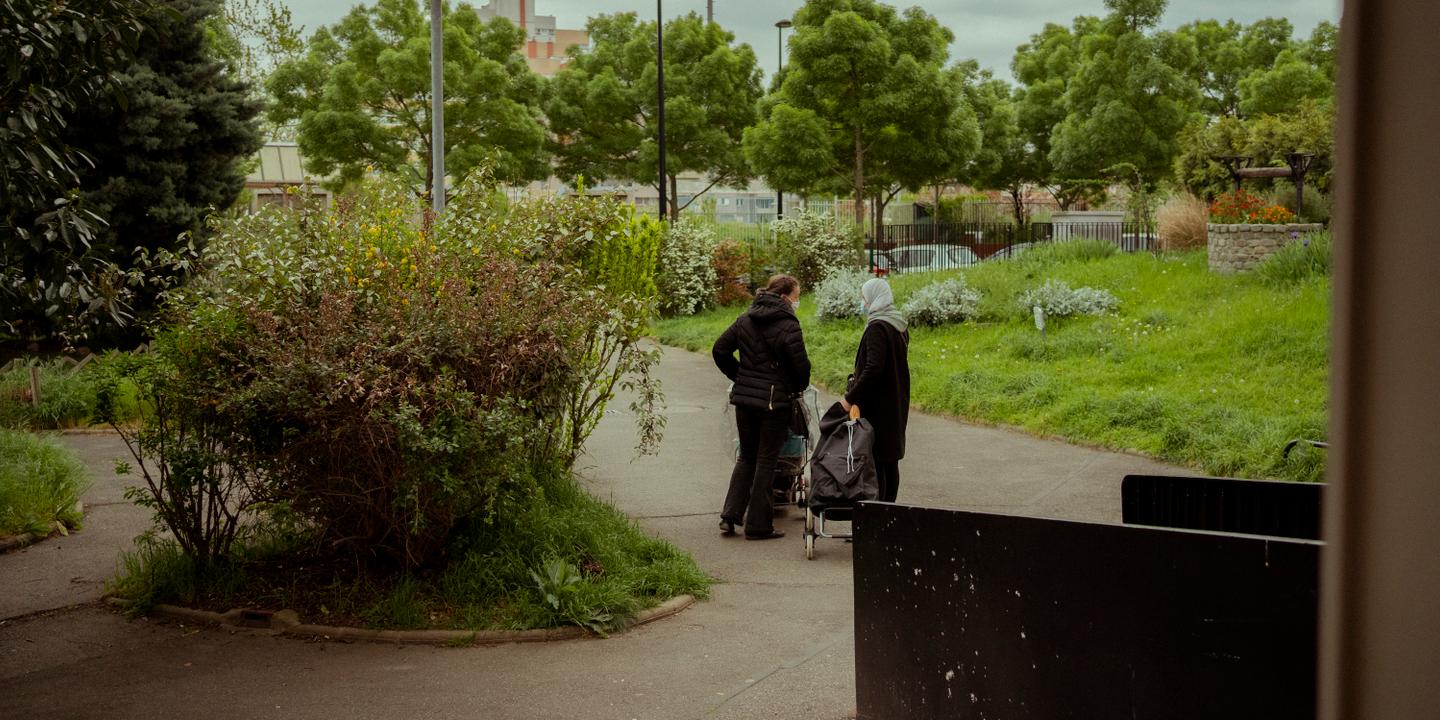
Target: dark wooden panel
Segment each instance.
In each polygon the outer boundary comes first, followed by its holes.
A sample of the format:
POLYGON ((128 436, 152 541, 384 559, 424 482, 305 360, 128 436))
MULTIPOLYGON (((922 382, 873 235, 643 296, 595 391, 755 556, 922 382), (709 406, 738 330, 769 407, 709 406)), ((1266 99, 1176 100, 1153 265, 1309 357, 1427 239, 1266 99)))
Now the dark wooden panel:
POLYGON ((1154 528, 1082 523, 863 502, 856 511, 854 556, 858 711, 863 720, 990 718, 1013 720, 1163 718, 1167 720, 1262 718, 1269 720, 1314 720, 1318 543, 1154 528))

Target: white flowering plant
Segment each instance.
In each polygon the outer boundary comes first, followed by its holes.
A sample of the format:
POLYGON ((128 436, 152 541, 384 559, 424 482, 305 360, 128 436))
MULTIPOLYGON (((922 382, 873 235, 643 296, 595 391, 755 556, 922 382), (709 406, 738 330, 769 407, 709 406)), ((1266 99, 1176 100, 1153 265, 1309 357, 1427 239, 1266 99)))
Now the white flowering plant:
POLYGON ((713 229, 690 219, 685 219, 669 227, 663 239, 659 254, 656 279, 661 311, 667 315, 690 315, 705 309, 713 303, 716 293, 718 278, 712 259, 718 242, 713 229))
POLYGON ((918 325, 935 326, 958 323, 976 316, 981 296, 979 292, 969 287, 963 279, 956 278, 924 286, 912 294, 901 309, 908 322, 918 325))
POLYGON ((862 242, 858 234, 838 226, 834 219, 803 211, 788 215, 774 223, 772 227, 776 237, 777 262, 781 271, 791 273, 806 287, 814 287, 838 270, 857 267, 861 264, 862 242))
POLYGON ((1047 317, 1064 317, 1080 315, 1103 315, 1116 309, 1120 301, 1109 291, 1090 287, 1072 288, 1062 281, 1052 280, 1041 286, 1027 291, 1020 296, 1019 304, 1024 312, 1029 313, 1035 307, 1041 307, 1047 317))

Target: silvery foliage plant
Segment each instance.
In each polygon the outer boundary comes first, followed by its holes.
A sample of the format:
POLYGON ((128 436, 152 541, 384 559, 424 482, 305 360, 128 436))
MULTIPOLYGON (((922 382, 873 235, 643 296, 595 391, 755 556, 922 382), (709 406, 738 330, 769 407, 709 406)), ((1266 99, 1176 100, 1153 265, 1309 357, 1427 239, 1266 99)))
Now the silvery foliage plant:
POLYGON ((1047 317, 1062 317, 1080 315, 1103 315, 1117 308, 1120 300, 1107 290, 1088 287, 1073 289, 1062 281, 1052 280, 1039 287, 1029 290, 1022 294, 1019 302, 1023 310, 1029 314, 1037 305, 1042 308, 1047 317))
POLYGON ((813 293, 817 319, 845 319, 861 316, 861 287, 871 276, 865 272, 857 269, 846 268, 832 271, 819 285, 813 293))
POLYGON ((979 292, 969 287, 963 279, 956 278, 928 285, 913 293, 901 309, 908 322, 919 325, 937 326, 945 324, 959 323, 976 315, 981 297, 979 292))

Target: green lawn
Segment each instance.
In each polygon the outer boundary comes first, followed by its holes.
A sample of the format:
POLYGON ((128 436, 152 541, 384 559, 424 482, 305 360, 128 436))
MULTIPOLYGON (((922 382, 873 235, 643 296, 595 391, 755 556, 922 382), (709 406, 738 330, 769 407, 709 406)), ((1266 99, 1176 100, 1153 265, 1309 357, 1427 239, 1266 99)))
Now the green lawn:
MULTIPOLYGON (((1282 462, 1282 446, 1291 438, 1323 439, 1326 431, 1330 279, 1311 257, 1329 249, 1297 248, 1281 271, 1227 278, 1208 273, 1204 252, 1156 257, 1141 253, 1095 259, 1071 252, 1034 252, 1015 261, 987 263, 960 273, 983 294, 981 321, 933 329, 914 328, 910 355, 913 407, 983 423, 1015 426, 1040 435, 1149 455, 1216 475, 1309 480, 1323 479, 1323 451, 1301 450, 1282 462), (1019 292, 1052 279, 1111 290, 1122 303, 1111 316, 1051 320, 1045 340, 1014 301, 1019 292)), ((840 388, 851 366, 861 329, 859 321, 816 321, 812 303, 802 303, 801 318, 818 385, 840 388)), ((661 342, 704 352, 740 309, 732 307, 657 323, 654 332, 661 342)), ((902 276, 892 281, 900 304, 918 287, 958 273, 902 276)))

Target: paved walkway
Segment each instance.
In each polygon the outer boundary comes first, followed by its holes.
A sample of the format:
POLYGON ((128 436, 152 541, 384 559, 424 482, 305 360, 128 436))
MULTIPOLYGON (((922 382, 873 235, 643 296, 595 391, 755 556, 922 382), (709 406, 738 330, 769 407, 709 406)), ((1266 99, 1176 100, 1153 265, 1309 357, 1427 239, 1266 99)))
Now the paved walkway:
MULTIPOLYGON (((98 475, 91 518, 82 534, 0 557, 0 718, 189 718, 200 708, 212 718, 567 718, 586 719, 793 718, 837 720, 854 708, 852 589, 849 544, 822 540, 813 563, 804 560, 800 515, 793 511, 776 522, 792 536, 762 544, 718 536, 715 526, 732 456, 733 421, 724 404, 725 382, 705 356, 669 349, 660 370, 669 405, 666 439, 660 456, 633 461, 633 428, 621 402, 593 436, 583 470, 592 491, 613 501, 649 530, 683 546, 718 580, 712 598, 677 616, 607 640, 460 649, 308 643, 125 619, 94 604, 59 609, 96 598, 117 549, 146 522, 144 512, 110 504, 123 483, 109 473, 119 442, 107 436, 69 436, 98 475)), ((1075 519, 1118 521, 1120 477, 1129 472, 1179 471, 1138 457, 1081 449, 1012 432, 913 415, 909 457, 902 463, 901 501, 1075 519)))

